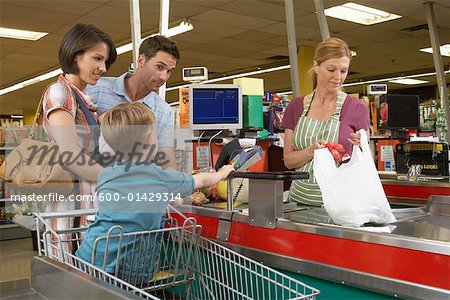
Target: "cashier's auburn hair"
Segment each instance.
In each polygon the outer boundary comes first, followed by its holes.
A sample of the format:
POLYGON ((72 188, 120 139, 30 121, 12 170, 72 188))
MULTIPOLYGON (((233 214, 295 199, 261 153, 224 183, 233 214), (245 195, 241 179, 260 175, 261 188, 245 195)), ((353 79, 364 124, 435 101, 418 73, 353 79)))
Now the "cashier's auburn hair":
POLYGON ((149 107, 139 102, 119 104, 111 108, 105 113, 101 126, 101 130, 106 142, 116 153, 120 152, 121 153, 127 155, 137 150, 142 149, 140 146, 146 144, 156 122, 155 116, 149 107))
MULTIPOLYGON (((352 56, 348 44, 344 41, 338 38, 330 38, 323 41, 319 44, 315 50, 314 57, 314 61, 319 65, 325 61, 335 58, 340 58, 346 56, 351 60, 352 56)), ((312 68, 311 70, 310 70, 313 82, 313 88, 315 89, 317 85, 317 75, 312 68)))

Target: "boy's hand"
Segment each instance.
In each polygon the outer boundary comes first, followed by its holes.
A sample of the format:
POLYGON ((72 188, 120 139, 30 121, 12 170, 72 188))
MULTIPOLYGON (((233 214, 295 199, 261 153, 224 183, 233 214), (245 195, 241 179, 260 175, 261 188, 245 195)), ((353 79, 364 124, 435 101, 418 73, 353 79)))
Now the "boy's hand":
POLYGON ((220 174, 222 180, 226 179, 230 173, 235 171, 234 167, 231 165, 225 165, 218 170, 218 174, 220 174))

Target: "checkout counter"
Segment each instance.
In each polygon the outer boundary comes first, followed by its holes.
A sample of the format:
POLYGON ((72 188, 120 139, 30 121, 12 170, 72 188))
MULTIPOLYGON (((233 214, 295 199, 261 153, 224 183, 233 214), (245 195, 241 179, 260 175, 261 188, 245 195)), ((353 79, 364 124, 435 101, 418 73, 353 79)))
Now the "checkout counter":
POLYGON ((250 192, 249 207, 238 207, 231 210, 207 207, 183 205, 181 211, 189 216, 194 216, 203 227, 202 235, 217 241, 247 256, 271 266, 289 271, 400 297, 428 299, 448 299, 450 295, 450 197, 439 196, 430 198, 428 206, 424 207, 393 209, 397 222, 384 227, 348 228, 333 224, 323 208, 307 208, 273 203, 252 197, 250 192), (256 205, 260 213, 266 210, 266 214, 258 214, 259 220, 255 219, 253 209, 256 205), (283 206, 282 217, 274 217, 279 206, 283 206))
POLYGON ((195 217, 203 228, 202 235, 217 241, 247 256, 273 267, 296 273, 377 292, 400 298, 435 299, 450 299, 450 182, 409 182, 392 179, 382 180, 388 198, 401 199, 416 206, 392 209, 397 221, 382 227, 367 227, 355 228, 345 227, 334 224, 327 214, 324 208, 299 206, 293 203, 283 202, 283 181, 289 179, 298 179, 305 175, 294 173, 279 173, 263 175, 265 173, 238 173, 234 177, 249 178, 249 203, 233 208, 233 202, 229 200, 226 208, 183 205, 180 210, 187 215, 195 217))

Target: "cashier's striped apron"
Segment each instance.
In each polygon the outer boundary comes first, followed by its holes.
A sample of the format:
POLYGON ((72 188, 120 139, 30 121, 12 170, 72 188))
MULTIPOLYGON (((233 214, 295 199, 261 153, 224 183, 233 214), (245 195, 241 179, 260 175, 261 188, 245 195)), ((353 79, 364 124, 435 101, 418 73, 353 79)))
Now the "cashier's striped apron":
MULTIPOLYGON (((314 94, 314 93, 307 97, 305 106, 294 131, 292 142, 294 150, 300 150, 306 148, 320 139, 327 141, 338 142, 341 109, 346 95, 342 92, 338 92, 337 98, 336 111, 329 120, 323 121, 316 120, 306 116, 309 110, 314 94)), ((308 180, 294 180, 291 185, 289 196, 289 200, 309 205, 320 206, 322 205, 322 195, 313 173, 313 159, 299 168, 296 169, 296 171, 308 172, 310 175, 308 180)))

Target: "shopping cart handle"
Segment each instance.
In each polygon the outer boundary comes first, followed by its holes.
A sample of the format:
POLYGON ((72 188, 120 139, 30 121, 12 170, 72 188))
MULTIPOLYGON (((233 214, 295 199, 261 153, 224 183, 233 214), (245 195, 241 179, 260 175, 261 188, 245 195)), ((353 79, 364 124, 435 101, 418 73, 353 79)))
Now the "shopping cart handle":
POLYGON ((292 180, 305 179, 309 179, 309 173, 307 172, 283 171, 285 172, 235 172, 229 175, 232 177, 237 178, 261 179, 268 180, 292 180))

